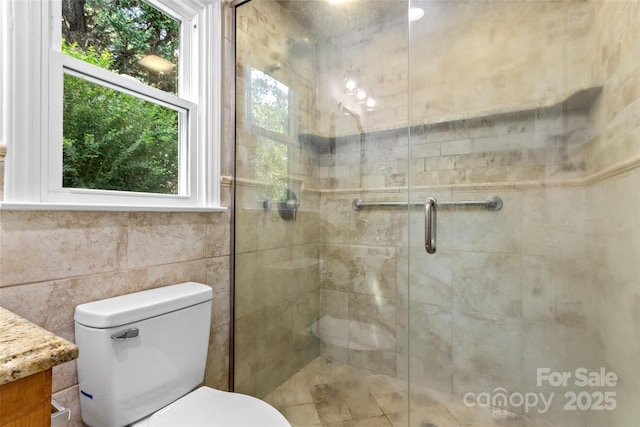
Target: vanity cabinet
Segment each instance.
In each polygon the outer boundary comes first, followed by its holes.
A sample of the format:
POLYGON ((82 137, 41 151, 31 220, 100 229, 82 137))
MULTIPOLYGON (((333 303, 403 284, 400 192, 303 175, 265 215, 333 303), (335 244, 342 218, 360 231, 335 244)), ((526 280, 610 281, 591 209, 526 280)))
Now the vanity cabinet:
POLYGON ((4 308, 0 307, 0 427, 45 427, 51 425, 52 411, 52 367, 77 359, 79 352, 76 345, 36 325, 4 308))
POLYGON ((0 427, 41 427, 50 425, 52 408, 51 403, 52 379, 52 369, 48 369, 2 385, 0 385, 0 427))

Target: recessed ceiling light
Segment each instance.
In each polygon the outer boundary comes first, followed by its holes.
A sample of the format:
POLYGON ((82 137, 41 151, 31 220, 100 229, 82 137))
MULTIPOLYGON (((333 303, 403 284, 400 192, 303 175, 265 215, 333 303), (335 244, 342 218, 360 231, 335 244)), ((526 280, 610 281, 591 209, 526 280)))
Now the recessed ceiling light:
POLYGON ((350 78, 346 80, 345 87, 345 93, 349 95, 352 95, 356 93, 356 89, 357 87, 356 82, 352 79, 350 78))
POLYGON ((365 103, 367 99, 367 94, 365 90, 359 89, 356 94, 356 99, 358 103, 365 103))
POLYGON ((372 98, 368 97, 366 103, 366 110, 368 111, 372 111, 374 110, 376 105, 376 101, 372 98))
POLYGON ((422 8, 414 7, 409 10, 409 20, 412 21, 416 21, 422 18, 423 17, 425 12, 422 8))

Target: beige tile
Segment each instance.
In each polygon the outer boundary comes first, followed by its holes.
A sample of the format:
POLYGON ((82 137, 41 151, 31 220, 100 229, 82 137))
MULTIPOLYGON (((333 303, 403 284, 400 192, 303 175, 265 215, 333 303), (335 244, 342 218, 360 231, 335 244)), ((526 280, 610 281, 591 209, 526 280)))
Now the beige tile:
POLYGON ((367 379, 368 388, 371 394, 375 397, 383 395, 390 393, 401 391, 398 384, 390 379, 391 378, 387 376, 382 374, 370 374, 367 379))
MULTIPOLYGON (((429 387, 449 392, 453 391, 453 377, 455 369, 452 364, 447 364, 431 359, 424 354, 409 357, 408 364, 409 368, 405 376, 410 374, 412 385, 417 385, 429 387)), ((407 363, 406 356, 398 355, 398 363, 402 363, 402 369, 406 369, 407 363)))
POLYGON ((300 371, 291 377, 283 384, 276 389, 280 392, 280 406, 289 406, 313 403, 314 401, 312 394, 303 372, 300 371))
POLYGON ((453 331, 453 314, 451 309, 430 305, 418 303, 411 303, 409 317, 410 331, 411 355, 423 359, 427 359, 438 365, 451 365, 453 361, 452 349, 453 331), (428 324, 428 328, 423 326, 428 324))
POLYGON ((403 392, 394 392, 376 396, 375 398, 377 402, 382 409, 385 414, 400 413, 407 412, 411 406, 413 409, 413 403, 411 403, 406 392, 402 391, 403 392))
POLYGON ((64 364, 53 367, 52 376, 52 392, 56 392, 61 391, 74 386, 78 384, 77 368, 75 360, 72 362, 64 363, 64 364))
POLYGON ((363 351, 357 350, 349 350, 349 363, 357 367, 389 375, 395 375, 396 371, 396 353, 394 348, 390 350, 367 350, 363 351))
MULTIPOLYGON (((402 264, 398 263, 398 285, 400 286, 408 280, 410 292, 411 301, 448 307, 452 307, 453 301, 453 285, 455 253, 449 252, 440 247, 435 254, 426 257, 424 247, 424 239, 421 235, 413 240, 419 240, 417 245, 412 244, 408 257, 410 262, 409 273, 409 279, 407 275, 406 268, 402 268, 402 264)), ((438 230, 439 242, 445 242, 447 238, 443 236, 439 226, 438 230)), ((407 294, 402 294, 402 299, 406 298, 407 294)))
POLYGON ((356 293, 395 298, 397 297, 397 291, 396 274, 397 266, 396 262, 397 256, 395 248, 379 248, 371 247, 365 248, 360 247, 352 249, 349 255, 350 264, 350 271, 358 273, 347 278, 351 286, 351 291, 356 293))
MULTIPOLYGON (((472 371, 460 369, 456 369, 454 372, 453 394, 459 399, 469 393, 475 394, 476 396, 480 393, 490 393, 499 388, 506 390, 507 395, 514 393, 523 393, 523 387, 522 383, 513 381, 499 376, 483 374, 472 371)), ((506 408, 500 408, 515 411, 521 411, 520 407, 510 407, 506 408)), ((448 405, 453 401, 450 401, 442 404, 448 405)))
POLYGON ((316 407, 312 404, 304 404, 302 405, 288 406, 284 408, 284 416, 294 427, 299 426, 307 426, 319 424, 321 423, 316 407))
POLYGON ((442 427, 457 427, 462 425, 445 407, 438 405, 432 405, 430 406, 420 407, 416 409, 412 408, 410 415, 410 419, 411 425, 432 425, 442 427))
MULTIPOLYGON (((348 309, 349 293, 347 292, 321 288, 319 292, 320 296, 320 316, 328 316, 335 319, 348 319, 348 309)), ((346 331, 334 331, 341 336, 346 338, 346 331)))
POLYGON ((244 317, 260 310, 263 306, 259 299, 259 295, 256 291, 256 286, 258 274, 257 259, 257 255, 255 251, 235 255, 234 290, 235 305, 234 310, 236 319, 244 317))
POLYGON ((356 420, 352 423, 353 427, 393 427, 389 420, 386 416, 377 416, 373 417, 356 420))
POLYGON ((538 368, 547 368, 554 372, 572 372, 581 367, 596 371, 600 368, 602 361, 602 348, 597 336, 585 329, 569 327, 555 324, 548 324, 525 322, 523 330, 523 381, 529 384, 537 384, 538 368))
POLYGON ((496 254, 473 252, 460 252, 454 261, 453 288, 454 307, 458 309, 518 318, 522 317, 522 257, 518 255, 496 254))
MULTIPOLYGON (((323 242, 329 242, 337 244, 344 244, 348 243, 362 245, 379 246, 381 241, 391 246, 396 246, 403 240, 403 231, 406 226, 406 213, 401 210, 382 210, 374 209, 357 212, 353 211, 352 206, 353 197, 339 198, 329 197, 323 199, 321 205, 320 229, 323 242)), ((398 199, 403 199, 402 195, 397 195, 398 199)))
POLYGON ((332 383, 334 382, 334 378, 331 374, 331 362, 329 360, 319 356, 303 369, 308 384, 313 392, 315 386, 332 383))
POLYGON ((379 296, 349 293, 349 319, 358 321, 370 324, 390 333, 395 335, 396 321, 396 307, 397 303, 395 299, 387 298, 379 296))
POLYGON ((205 258, 206 246, 207 214, 147 212, 130 212, 129 217, 127 256, 128 267, 132 268, 170 263, 205 258))
POLYGON ((130 279, 135 287, 135 291, 138 291, 192 281, 200 283, 206 283, 207 263, 205 259, 190 261, 159 265, 132 270, 133 273, 140 276, 140 280, 135 278, 130 279))
POLYGON ((206 229, 205 256, 208 257, 218 257, 226 255, 230 255, 231 233, 230 212, 226 211, 227 212, 213 213, 209 214, 207 218, 206 229))
POLYGON ((341 400, 331 401, 333 400, 315 402, 315 405, 321 421, 324 425, 351 420, 353 416, 347 403, 341 400))
POLYGON ((230 309, 232 302, 230 299, 230 269, 231 259, 227 256, 222 257, 207 259, 207 279, 206 283, 212 287, 213 291, 212 326, 217 327, 230 322, 230 309))
POLYGON ((584 327, 593 303, 594 293, 593 279, 594 275, 593 265, 585 262, 584 258, 578 259, 571 257, 523 256, 523 318, 531 320, 556 323, 568 326, 584 327))
POLYGON ((369 392, 367 396, 347 395, 346 398, 346 403, 353 419, 357 420, 365 418, 375 417, 383 415, 383 411, 373 396, 372 397, 369 392))
POLYGON ((229 324, 212 328, 208 349, 207 363, 205 373, 205 385, 221 390, 225 391, 229 390, 229 377, 230 373, 229 366, 229 344, 230 346, 229 324))
POLYGON ((521 320, 469 312, 462 312, 454 311, 453 322, 454 326, 453 339, 453 359, 455 368, 475 371, 479 373, 503 377, 515 382, 522 382, 522 362, 523 350, 522 346, 523 326, 521 320))
POLYGON ((258 222, 260 214, 259 210, 252 209, 248 206, 238 205, 235 209, 235 244, 234 249, 237 255, 239 252, 240 254, 254 251, 256 250, 256 239, 255 237, 258 231, 258 222))
POLYGON ((394 427, 404 427, 409 426, 409 415, 406 411, 388 414, 385 414, 390 423, 394 427))
MULTIPOLYGON (((520 252, 522 245, 522 202, 520 193, 501 191, 500 195, 504 204, 501 210, 493 212, 483 210, 459 208, 440 212, 437 221, 442 222, 446 220, 453 222, 455 228, 454 233, 454 249, 461 251, 471 251, 501 253, 511 254, 520 252)), ((453 193, 454 200, 483 200, 493 194, 487 193, 453 193)))
POLYGON ((8 309, 21 316, 66 339, 74 341, 75 337, 74 328, 74 312, 77 305, 136 291, 136 287, 145 282, 144 274, 137 271, 130 271, 86 276, 78 278, 16 286, 0 288, 0 302, 4 308, 8 309))
POLYGON ((468 405, 462 398, 455 398, 441 405, 462 425, 474 425, 478 424, 482 425, 482 423, 489 425, 491 424, 494 417, 492 414, 492 408, 488 407, 482 407, 478 405, 472 406, 468 405))
POLYGON ((2 244, 0 248, 0 286, 28 283, 123 270, 127 265, 127 255, 128 251, 127 232, 128 213, 110 212, 50 211, 1 211, 0 216, 0 240, 2 244))

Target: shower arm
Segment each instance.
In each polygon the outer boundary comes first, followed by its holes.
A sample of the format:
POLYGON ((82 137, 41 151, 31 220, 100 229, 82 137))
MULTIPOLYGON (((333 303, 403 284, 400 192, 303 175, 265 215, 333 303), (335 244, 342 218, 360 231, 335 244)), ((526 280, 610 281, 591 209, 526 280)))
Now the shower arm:
POLYGON ((338 105, 338 112, 340 112, 344 113, 353 117, 356 123, 356 126, 361 136, 365 134, 362 124, 360 114, 359 114, 347 107, 342 103, 340 102, 338 105))

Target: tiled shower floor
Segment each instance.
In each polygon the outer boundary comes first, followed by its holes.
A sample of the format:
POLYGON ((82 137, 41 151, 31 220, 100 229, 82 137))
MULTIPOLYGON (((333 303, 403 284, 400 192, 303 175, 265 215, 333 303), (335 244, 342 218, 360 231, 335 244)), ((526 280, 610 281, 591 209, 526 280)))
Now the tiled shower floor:
MULTIPOLYGON (((406 381, 331 361, 322 357, 318 357, 267 396, 265 400, 278 409, 289 421, 293 427, 314 426, 331 427, 407 427, 407 388, 406 381)), ((535 421, 514 413, 503 415, 494 415, 490 408, 468 407, 461 398, 425 387, 412 386, 411 395, 411 427, 455 427, 459 426, 482 427, 550 427, 550 425, 539 421, 535 421)))

